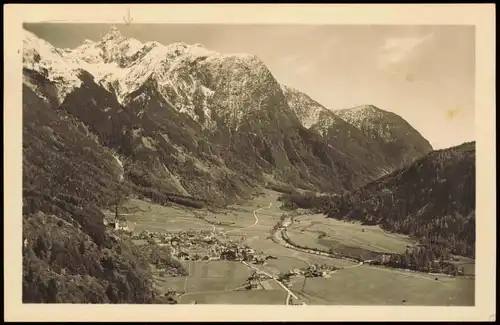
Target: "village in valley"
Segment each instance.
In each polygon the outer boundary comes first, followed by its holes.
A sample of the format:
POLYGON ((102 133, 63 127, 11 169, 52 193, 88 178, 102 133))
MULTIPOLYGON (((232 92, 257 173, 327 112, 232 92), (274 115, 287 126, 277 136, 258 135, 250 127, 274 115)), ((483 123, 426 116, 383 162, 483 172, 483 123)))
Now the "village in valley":
MULTIPOLYGON (((347 268, 364 265, 384 265, 392 257, 391 253, 374 253, 369 256, 357 258, 330 250, 305 246, 292 240, 287 231, 290 226, 302 222, 300 216, 307 215, 306 211, 298 210, 276 215, 275 224, 268 229, 267 239, 286 248, 311 255, 342 260, 352 264, 351 266, 335 266, 316 259, 314 263, 306 262, 307 266, 297 267, 282 260, 282 255, 274 256, 272 252, 267 252, 251 247, 247 232, 241 229, 251 228, 260 221, 255 214, 261 207, 251 207, 256 222, 252 225, 237 228, 234 223, 226 218, 218 219, 208 211, 192 211, 177 207, 171 210, 174 216, 181 211, 180 221, 188 211, 190 220, 201 220, 206 226, 202 228, 180 228, 167 230, 157 226, 150 228, 141 226, 138 230, 134 216, 128 222, 126 216, 132 216, 139 211, 151 213, 151 202, 147 202, 145 210, 131 206, 124 207, 123 212, 116 206, 113 212, 105 212, 106 217, 103 222, 110 230, 119 232, 125 235, 143 250, 145 256, 150 256, 150 263, 153 273, 161 283, 165 277, 173 278, 180 277, 183 284, 160 289, 161 295, 167 299, 167 303, 178 304, 194 293, 185 285, 191 277, 196 278, 200 268, 206 269, 199 264, 205 262, 215 269, 225 268, 224 263, 230 263, 229 269, 237 268, 237 264, 243 264, 250 274, 233 280, 234 288, 221 291, 248 291, 257 294, 285 290, 287 294, 285 301, 287 305, 304 305, 303 298, 296 298, 291 290, 300 283, 303 288, 307 278, 330 278, 334 273, 347 268), (179 267, 184 267, 185 271, 179 272, 179 267), (282 264, 280 268, 275 267, 282 264)), ((326 234, 319 230, 318 239, 326 234)), ((365 229, 361 228, 359 233, 365 233, 365 229)), ((153 214, 152 221, 156 222, 153 214)), ((226 215, 222 212, 219 216, 226 215)))
MULTIPOLYGON (((155 232, 144 230, 139 233, 135 233, 129 226, 124 216, 119 211, 118 207, 115 207, 114 213, 107 213, 108 217, 103 221, 106 226, 117 231, 128 233, 133 241, 142 241, 145 243, 156 244, 159 246, 167 246, 170 250, 172 256, 180 260, 189 260, 193 261, 206 260, 211 260, 244 261, 256 264, 264 264, 265 260, 272 259, 276 259, 276 257, 255 251, 254 249, 243 243, 246 237, 243 235, 234 235, 228 236, 223 232, 217 232, 215 226, 212 231, 208 230, 199 230, 189 229, 182 231, 168 232, 170 231, 155 232)), ((206 220, 205 216, 199 213, 195 213, 195 217, 200 219, 206 220)), ((220 225, 223 223, 217 222, 209 222, 213 225, 220 225)))
POLYGON ((230 239, 223 235, 219 234, 214 231, 202 230, 189 230, 177 232, 150 232, 145 230, 136 235, 132 235, 132 239, 137 240, 144 240, 150 243, 154 243, 160 246, 168 246, 171 250, 173 256, 180 260, 189 260, 193 261, 204 260, 218 260, 241 261, 253 262, 257 264, 262 264, 265 259, 274 258, 271 256, 266 256, 262 253, 258 253, 247 245, 242 244, 244 237, 238 240, 230 239))
MULTIPOLYGON (((225 232, 217 231, 215 225, 221 225, 220 222, 208 222, 213 225, 213 230, 207 230, 189 229, 181 231, 163 231, 159 232, 144 230, 137 232, 134 227, 130 227, 124 216, 116 209, 114 213, 108 213, 108 218, 104 219, 104 224, 111 229, 127 234, 137 245, 149 245, 168 248, 164 252, 169 252, 170 256, 180 261, 227 261, 240 262, 246 265, 254 271, 241 286, 239 290, 271 290, 271 283, 276 281, 286 288, 291 287, 293 280, 298 278, 321 277, 327 278, 338 270, 335 266, 317 263, 304 268, 294 268, 287 271, 272 275, 259 268, 265 267, 268 261, 278 259, 277 257, 254 249, 244 243, 246 238, 245 234, 237 235, 233 234, 229 236, 225 232)), ((175 303, 178 297, 184 294, 171 289, 166 295, 175 303)), ((289 220, 285 218, 280 221, 277 227, 284 227, 289 220)), ((206 221, 210 221, 202 214, 197 213, 195 217, 206 221)), ((290 296, 288 304, 295 304, 290 296)))

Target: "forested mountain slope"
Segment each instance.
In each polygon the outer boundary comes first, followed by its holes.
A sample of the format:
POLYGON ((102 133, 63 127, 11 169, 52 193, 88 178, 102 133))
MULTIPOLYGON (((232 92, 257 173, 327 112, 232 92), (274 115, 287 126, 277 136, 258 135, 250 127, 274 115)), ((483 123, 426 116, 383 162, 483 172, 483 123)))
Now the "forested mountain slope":
POLYGON ((412 163, 409 167, 398 170, 346 195, 337 197, 331 200, 323 199, 320 209, 331 217, 340 219, 361 221, 368 224, 379 224, 387 230, 414 236, 418 238, 424 243, 432 243, 448 249, 453 253, 471 257, 475 257, 475 158, 475 142, 470 142, 451 148, 434 151, 412 163))

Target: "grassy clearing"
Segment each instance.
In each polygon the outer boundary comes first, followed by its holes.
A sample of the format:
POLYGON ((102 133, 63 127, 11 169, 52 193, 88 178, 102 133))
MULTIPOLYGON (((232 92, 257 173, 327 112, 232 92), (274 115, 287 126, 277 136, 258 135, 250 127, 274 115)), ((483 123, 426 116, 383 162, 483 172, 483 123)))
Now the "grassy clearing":
POLYGON ((439 278, 439 282, 434 280, 433 276, 425 276, 419 273, 406 272, 389 269, 381 269, 365 266, 360 266, 340 271, 328 278, 308 278, 303 288, 303 280, 297 280, 292 290, 298 292, 302 290, 310 300, 305 303, 318 304, 345 305, 394 305, 449 306, 469 306, 474 305, 474 281, 469 279, 445 277, 439 278))
POLYGON ((407 246, 413 246, 414 242, 406 236, 395 234, 387 233, 377 226, 367 226, 356 223, 350 223, 324 217, 326 216, 317 214, 297 217, 295 223, 288 228, 287 233, 292 241, 305 246, 326 249, 337 246, 342 248, 349 247, 356 247, 368 251, 395 253, 402 253, 406 250, 407 246))
POLYGON ((136 233, 146 230, 153 232, 162 232, 167 231, 172 232, 183 231, 191 229, 196 230, 211 230, 212 226, 202 221, 190 220, 186 220, 178 219, 166 216, 160 216, 156 217, 149 219, 147 217, 143 218, 131 218, 131 222, 133 223, 133 227, 132 230, 136 233))
POLYGON ((265 268, 275 274, 283 273, 295 268, 306 268, 309 264, 305 261, 297 258, 291 257, 284 257, 280 256, 275 260, 268 260, 266 263, 265 268))
MULTIPOLYGON (((263 195, 254 198, 246 202, 241 205, 237 206, 237 208, 249 208, 252 210, 262 207, 267 207, 269 204, 269 202, 273 202, 273 206, 274 205, 282 204, 281 203, 277 201, 281 193, 274 191, 266 189, 262 191, 263 195)), ((284 212, 278 209, 280 208, 275 207, 277 208, 273 209, 276 213, 280 214, 284 212)))
POLYGON ((274 280, 267 280, 265 281, 261 281, 260 283, 263 289, 266 290, 273 290, 278 289, 276 290, 281 290, 281 288, 278 288, 278 286, 274 280))
POLYGON ((164 277, 154 276, 154 283, 156 288, 159 289, 160 293, 166 293, 170 290, 173 290, 179 292, 183 292, 184 288, 185 277, 164 277))
MULTIPOLYGON (((257 250, 277 257, 277 260, 268 260, 263 269, 274 274, 287 271, 293 268, 303 268, 310 264, 321 263, 350 268, 339 271, 330 278, 320 278, 298 279, 292 289, 309 304, 352 305, 401 305, 404 298, 407 305, 474 305, 474 280, 459 278, 440 277, 436 282, 433 276, 368 266, 357 266, 352 262, 305 253, 286 248, 268 239, 270 229, 279 219, 283 212, 279 207, 280 203, 275 201, 276 192, 266 191, 267 197, 256 198, 226 213, 216 215, 219 222, 232 221, 236 223, 231 227, 214 226, 224 231, 231 230, 226 236, 246 236, 246 243, 257 250), (238 229, 252 225, 255 221, 253 210, 263 208, 256 212, 259 219, 258 224, 250 228, 238 229), (274 204, 268 209, 269 201, 274 204)), ((285 304, 286 293, 274 282, 269 282, 274 290, 246 291, 231 291, 244 283, 252 271, 239 262, 219 261, 201 262, 183 261, 191 273, 188 277, 155 277, 155 285, 164 292, 174 290, 188 293, 180 298, 180 303, 189 303, 195 299, 198 303, 213 304, 285 304)), ((289 228, 288 235, 294 241, 300 241, 303 245, 322 249, 347 247, 384 252, 404 252, 406 246, 413 244, 409 239, 403 236, 386 233, 376 226, 364 226, 326 218, 322 215, 297 216, 297 222, 289 228), (318 238, 321 232, 325 233, 322 238, 318 238)), ((130 223, 135 223, 136 232, 145 229, 152 231, 173 231, 190 229, 213 229, 212 225, 196 218, 189 209, 177 207, 165 207, 134 199, 131 204, 135 204, 134 215, 126 216, 130 223)), ((457 263, 473 269, 473 260, 460 259, 457 263)))
POLYGON ((323 244, 319 242, 318 237, 318 233, 310 231, 297 231, 301 228, 289 227, 286 232, 288 236, 292 242, 298 245, 316 249, 323 250, 328 250, 330 247, 323 244))
POLYGON ((257 214, 260 222, 252 230, 258 229, 263 233, 268 231, 279 219, 283 212, 279 208, 280 203, 275 201, 279 194, 272 191, 266 190, 265 197, 258 197, 244 203, 243 205, 231 208, 216 214, 210 213, 206 214, 199 211, 179 206, 171 206, 167 207, 145 201, 138 199, 130 199, 123 205, 124 215, 129 223, 129 227, 136 233, 146 230, 151 231, 180 231, 188 229, 194 229, 199 230, 204 229, 211 230, 214 226, 220 231, 231 231, 231 234, 245 234, 245 231, 233 231, 252 225, 255 221, 253 211, 259 208, 263 208, 257 214), (195 213, 202 213, 208 222, 195 217, 195 213), (230 226, 224 225, 216 225, 212 226, 209 222, 215 223, 216 222, 232 224, 230 226), (268 208, 270 202, 273 202, 272 208, 268 208))
POLYGON ((464 275, 469 276, 475 276, 475 260, 471 258, 460 256, 454 256, 454 258, 458 260, 450 262, 454 264, 458 266, 456 267, 462 268, 463 266, 464 271, 464 275))
POLYGON ((204 304, 284 304, 286 293, 271 281, 268 286, 273 290, 249 291, 232 291, 243 285, 252 272, 249 268, 239 262, 219 261, 214 261, 204 262, 200 261, 192 262, 184 261, 190 271, 189 277, 167 277, 160 279, 156 279, 157 287, 162 288, 165 293, 169 288, 183 293, 185 285, 186 290, 186 294, 180 297, 179 302, 184 304, 188 304, 195 300, 199 303, 204 304))
POLYGON ((191 277, 210 278, 224 278, 230 280, 240 273, 245 273, 239 278, 246 278, 248 274, 248 268, 244 265, 242 263, 230 261, 191 261, 190 263, 191 277))
POLYGON ((276 263, 282 263, 293 268, 301 268, 308 263, 312 264, 316 263, 333 265, 340 268, 355 265, 355 263, 341 259, 336 259, 317 255, 298 251, 284 247, 274 242, 270 239, 266 239, 269 234, 268 230, 260 233, 252 228, 252 232, 248 231, 247 230, 248 236, 246 243, 257 250, 262 251, 269 255, 272 255, 278 258, 278 260, 268 260, 269 263, 279 261, 281 261, 276 263), (280 262, 284 260, 287 262, 280 262))
POLYGON ((188 303, 193 299, 199 300, 199 298, 192 298, 192 296, 202 296, 217 292, 218 293, 230 292, 244 284, 246 280, 250 275, 250 270, 245 266, 239 262, 217 261, 210 261, 206 262, 200 261, 181 261, 190 272, 190 276, 174 277, 164 277, 154 276, 155 283, 155 287, 159 289, 161 293, 165 293, 169 290, 174 290, 178 292, 185 292, 186 296, 181 296, 181 303, 188 303))
POLYGON ((310 263, 311 264, 320 263, 318 264, 323 264, 332 265, 338 268, 350 267, 351 266, 357 264, 350 261, 345 260, 341 259, 336 259, 317 255, 300 252, 292 252, 291 256, 304 260, 310 263))
POLYGON ((265 190, 265 196, 261 197, 257 197, 244 203, 241 205, 230 207, 225 213, 217 215, 217 220, 222 222, 227 221, 234 222, 233 227, 245 227, 253 224, 255 220, 253 211, 260 209, 256 212, 259 219, 259 226, 268 229, 275 225, 278 221, 280 217, 284 212, 279 208, 281 203, 276 201, 279 193, 268 190, 265 190), (271 207, 268 206, 272 203, 271 207))
POLYGON ((212 223, 222 223, 225 225, 216 225, 216 227, 226 227, 225 224, 232 226, 238 225, 240 221, 238 217, 239 217, 239 215, 231 211, 223 211, 222 213, 218 213, 216 214, 210 213, 206 215, 205 216, 206 220, 212 223))
POLYGON ((211 225, 195 217, 192 210, 177 206, 173 206, 167 207, 137 199, 131 199, 124 204, 125 210, 129 211, 125 217, 129 223, 129 227, 136 233, 146 230, 151 231, 179 231, 189 229, 195 229, 199 230, 204 229, 208 230, 213 229, 211 225))
POLYGON ((189 265, 190 274, 187 279, 186 286, 186 292, 197 292, 208 291, 227 290, 236 288, 242 285, 251 274, 249 269, 244 265, 238 262, 222 261, 210 261, 206 262, 200 261, 193 262, 192 260, 189 265))
POLYGON ((286 294, 284 290, 273 290, 267 291, 263 290, 261 291, 233 291, 221 292, 201 293, 185 295, 181 297, 180 302, 185 304, 195 300, 200 304, 247 304, 270 305, 285 305, 286 294))

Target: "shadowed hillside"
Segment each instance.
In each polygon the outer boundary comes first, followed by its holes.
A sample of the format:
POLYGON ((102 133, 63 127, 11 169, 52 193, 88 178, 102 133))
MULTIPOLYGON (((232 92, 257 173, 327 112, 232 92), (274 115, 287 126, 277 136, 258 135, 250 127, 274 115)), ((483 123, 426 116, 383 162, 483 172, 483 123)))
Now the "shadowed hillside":
POLYGON ((423 245, 433 245, 455 254, 471 257, 475 257, 475 141, 451 148, 434 151, 412 163, 409 167, 398 170, 345 195, 332 197, 328 196, 301 195, 297 193, 286 195, 281 199, 290 207, 313 208, 335 219, 358 221, 368 224, 378 224, 389 231, 410 235, 419 239, 423 245))
POLYGON ((119 169, 111 152, 90 138, 84 126, 61 111, 52 110, 29 89, 24 87, 23 96, 23 297, 23 302, 124 303, 150 303, 154 301, 148 262, 135 245, 111 232, 103 224, 104 216, 98 207, 112 205, 117 201, 117 192, 122 198, 133 190, 133 185, 119 182, 119 169))

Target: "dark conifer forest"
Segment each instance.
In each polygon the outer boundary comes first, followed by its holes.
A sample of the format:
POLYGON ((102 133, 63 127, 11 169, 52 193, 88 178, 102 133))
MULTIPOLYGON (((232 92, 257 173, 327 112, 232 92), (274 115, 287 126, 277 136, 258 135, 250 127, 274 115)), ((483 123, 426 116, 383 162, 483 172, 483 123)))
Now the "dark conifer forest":
MULTIPOLYGON (((409 167, 400 169, 375 181, 343 195, 329 195, 317 196, 311 193, 298 193, 284 194, 281 199, 286 207, 290 209, 298 208, 314 210, 335 219, 360 222, 369 225, 379 225, 387 231, 409 235, 419 240, 421 247, 401 256, 397 255, 392 257, 388 264, 419 270, 442 270, 437 261, 449 258, 449 253, 475 258, 475 142, 470 142, 452 148, 434 151, 412 163, 409 167)), ((459 272, 451 266, 450 273, 459 272)))

